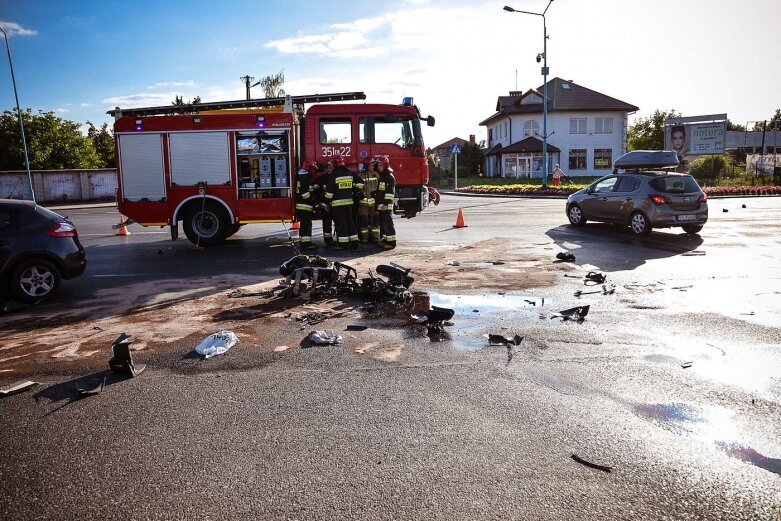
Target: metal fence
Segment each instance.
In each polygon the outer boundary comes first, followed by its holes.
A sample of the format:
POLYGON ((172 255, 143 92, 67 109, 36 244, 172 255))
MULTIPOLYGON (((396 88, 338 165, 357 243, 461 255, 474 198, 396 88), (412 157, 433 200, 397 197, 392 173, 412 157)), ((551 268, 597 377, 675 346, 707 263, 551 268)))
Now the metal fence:
MULTIPOLYGON (((76 201, 115 200, 117 186, 117 176, 116 169, 96 169, 92 170, 45 170, 31 171, 37 202, 76 201)), ((26 171, 1 171, 0 176, 0 198, 30 199, 29 183, 26 171)))

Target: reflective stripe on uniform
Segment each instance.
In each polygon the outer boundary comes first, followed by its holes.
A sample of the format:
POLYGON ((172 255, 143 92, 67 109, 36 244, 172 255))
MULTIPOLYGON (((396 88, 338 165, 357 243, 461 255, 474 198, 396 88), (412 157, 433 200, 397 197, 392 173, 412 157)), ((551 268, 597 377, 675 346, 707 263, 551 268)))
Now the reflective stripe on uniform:
POLYGON ((354 200, 350 199, 336 199, 338 200, 333 200, 331 204, 332 207, 339 207, 343 206, 352 205, 354 200))
POLYGON ((311 197, 311 193, 309 192, 304 192, 301 197, 304 199, 309 199, 311 197))
POLYGON ((388 201, 392 201, 394 197, 394 194, 388 193, 386 193, 384 197, 385 200, 388 201))
POLYGON ((375 200, 372 198, 368 198, 370 199, 364 199, 360 200, 360 204, 363 205, 372 206, 375 204, 375 200))
POLYGON ((297 203, 296 206, 296 210, 308 211, 312 211, 314 206, 301 203, 297 203))

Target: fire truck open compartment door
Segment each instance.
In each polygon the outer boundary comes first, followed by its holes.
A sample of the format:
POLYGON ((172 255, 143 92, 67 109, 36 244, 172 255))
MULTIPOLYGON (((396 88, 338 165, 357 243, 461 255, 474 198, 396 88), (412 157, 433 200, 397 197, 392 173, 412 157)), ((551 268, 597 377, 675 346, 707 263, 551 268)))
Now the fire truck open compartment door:
POLYGON ((143 134, 118 134, 118 143, 122 180, 122 197, 124 201, 157 201, 164 200, 166 195, 162 143, 162 135, 157 133, 147 133, 143 134))
POLYGON ((209 186, 224 185, 230 184, 231 176, 230 168, 229 137, 229 132, 170 132, 169 137, 169 147, 172 186, 193 186, 200 182, 206 182, 209 186))

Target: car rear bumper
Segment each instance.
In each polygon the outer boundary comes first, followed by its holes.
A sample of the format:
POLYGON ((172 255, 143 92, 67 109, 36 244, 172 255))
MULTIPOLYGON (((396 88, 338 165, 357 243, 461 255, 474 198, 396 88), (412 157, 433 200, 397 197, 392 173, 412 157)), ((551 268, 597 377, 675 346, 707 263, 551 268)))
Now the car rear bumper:
POLYGON ((696 226, 704 225, 708 219, 708 211, 707 207, 689 211, 674 210, 661 206, 656 208, 648 215, 651 226, 658 227, 667 227, 696 226))

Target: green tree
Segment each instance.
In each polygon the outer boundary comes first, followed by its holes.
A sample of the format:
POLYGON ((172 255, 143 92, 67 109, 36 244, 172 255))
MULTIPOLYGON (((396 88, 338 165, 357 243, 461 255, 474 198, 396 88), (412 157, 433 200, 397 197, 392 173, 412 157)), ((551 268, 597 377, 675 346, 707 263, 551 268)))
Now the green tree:
POLYGON ((285 80, 284 71, 280 71, 279 73, 263 77, 258 83, 263 89, 265 98, 277 98, 285 96, 284 85, 285 80))
POLYGON ((731 158, 727 155, 704 155, 698 157, 691 162, 689 173, 699 180, 710 179, 715 179, 722 176, 726 172, 727 166, 731 164, 731 158))
POLYGON ((738 123, 734 123, 728 119, 727 120, 727 131, 746 131, 746 126, 738 123))
MULTIPOLYGON (((29 107, 22 114, 30 164, 30 168, 34 170, 96 168, 101 167, 101 160, 96 152, 93 142, 80 131, 81 124, 59 118, 52 112, 39 111, 34 115, 29 107)), ((4 111, 0 119, 0 170, 24 170, 24 157, 16 112, 4 111)))
MULTIPOLYGON (((465 142, 461 147, 461 153, 458 159, 459 171, 459 175, 477 176, 477 175, 481 168, 483 155, 482 149, 476 144, 465 142)), ((455 165, 454 156, 451 156, 451 170, 453 170, 455 165)))
POLYGON ((104 123, 98 130, 91 121, 87 121, 88 127, 87 136, 92 142, 97 154, 100 159, 103 168, 112 168, 116 167, 115 158, 115 146, 113 133, 108 128, 108 124, 104 123))
POLYGON ((201 103, 201 98, 198 96, 194 97, 191 101, 185 102, 182 96, 176 95, 174 100, 172 103, 173 106, 182 106, 201 103))
POLYGON ((682 113, 678 113, 673 109, 666 111, 657 109, 650 117, 638 119, 628 130, 627 147, 627 151, 640 150, 664 150, 664 123, 666 119, 680 117, 682 113))

